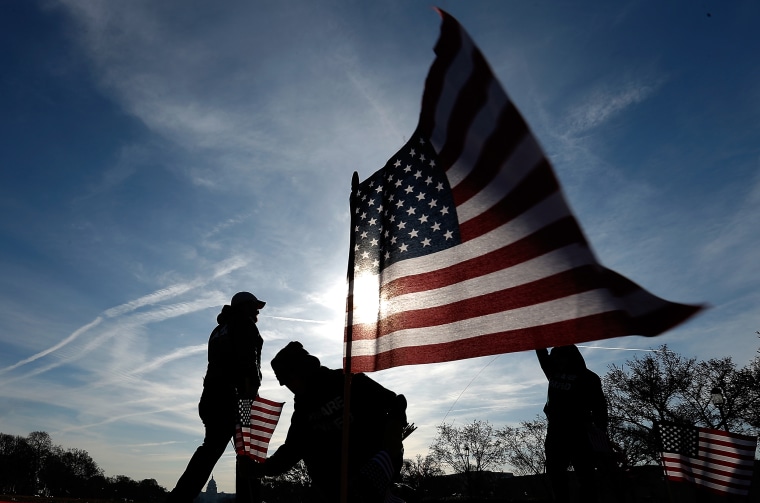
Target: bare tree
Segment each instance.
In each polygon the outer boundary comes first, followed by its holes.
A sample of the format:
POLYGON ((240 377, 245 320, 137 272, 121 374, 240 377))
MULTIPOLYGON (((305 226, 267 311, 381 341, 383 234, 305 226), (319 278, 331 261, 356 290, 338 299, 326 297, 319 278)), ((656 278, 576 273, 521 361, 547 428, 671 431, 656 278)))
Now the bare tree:
POLYGON ((308 493, 311 486, 311 480, 304 462, 301 459, 297 464, 292 467, 288 472, 274 477, 265 477, 262 481, 262 491, 261 496, 263 501, 283 502, 288 501, 301 501, 308 497, 308 493))
POLYGON ((760 356, 756 356, 747 367, 740 370, 738 374, 738 378, 741 382, 742 397, 744 400, 743 408, 739 409, 737 413, 743 421, 756 431, 760 428, 760 356))
POLYGON ((449 466, 456 473, 478 472, 497 467, 504 463, 505 457, 501 441, 496 435, 493 427, 486 421, 475 420, 461 427, 443 424, 437 427, 438 433, 430 450, 430 455, 441 464, 449 466))
POLYGON ((686 408, 691 409, 695 424, 707 427, 751 434, 751 425, 747 422, 747 412, 758 407, 757 378, 752 371, 752 364, 746 368, 738 369, 730 357, 724 357, 701 362, 697 366, 697 371, 690 386, 685 393, 686 408))
POLYGON ((53 445, 51 437, 47 432, 41 431, 36 431, 29 434, 27 438, 28 445, 30 446, 34 454, 34 469, 33 474, 37 491, 44 492, 45 490, 44 483, 41 479, 41 474, 45 464, 53 451, 53 445))
POLYGON ((521 421, 518 427, 505 426, 495 432, 501 441, 506 457, 506 461, 513 469, 517 475, 543 474, 546 460, 544 446, 547 428, 547 421, 545 417, 538 415, 534 421, 521 421))
POLYGON ((613 441, 620 446, 628 464, 638 464, 657 461, 658 451, 652 432, 653 423, 660 421, 668 421, 750 434, 759 414, 756 413, 760 399, 758 388, 760 377, 757 363, 738 370, 730 357, 698 361, 694 358, 686 358, 669 350, 664 344, 659 350, 628 361, 621 367, 613 365, 603 379, 604 390, 608 400, 610 416, 609 432, 613 441))
POLYGON ((621 446, 627 462, 631 464, 656 461, 657 453, 652 436, 652 424, 658 421, 671 421, 681 423, 691 423, 690 418, 684 413, 682 396, 695 373, 696 359, 686 359, 679 355, 670 351, 664 345, 656 352, 647 354, 643 357, 636 356, 620 367, 613 365, 603 379, 604 392, 607 398, 610 416, 609 432, 612 440, 621 446))
POLYGON ((415 459, 404 459, 401 474, 402 481, 416 490, 420 488, 425 481, 437 476, 444 475, 437 460, 432 455, 423 456, 418 453, 415 459))
POLYGON ((35 471, 37 464, 35 453, 25 437, 17 436, 0 433, 0 490, 5 494, 33 494, 36 490, 36 475, 35 471))
POLYGON ((303 487, 311 487, 311 479, 305 464, 302 459, 288 471, 273 478, 275 481, 288 483, 303 487))

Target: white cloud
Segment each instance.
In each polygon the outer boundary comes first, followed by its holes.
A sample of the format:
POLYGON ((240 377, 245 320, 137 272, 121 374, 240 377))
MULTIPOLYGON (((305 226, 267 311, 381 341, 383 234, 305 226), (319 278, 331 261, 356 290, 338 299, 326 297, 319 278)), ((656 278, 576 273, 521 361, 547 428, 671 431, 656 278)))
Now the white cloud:
POLYGON ((743 188, 734 187, 730 194, 720 200, 715 201, 703 225, 703 239, 699 258, 704 266, 715 268, 715 274, 721 274, 733 289, 753 288, 754 279, 760 277, 760 263, 757 259, 757 252, 760 247, 760 235, 757 231, 757 223, 760 219, 760 169, 754 173, 754 179, 743 183, 743 188))
POLYGON ((581 135, 612 120, 625 112, 632 107, 644 102, 665 83, 660 80, 651 81, 629 80, 621 83, 605 82, 599 84, 588 92, 586 96, 578 102, 574 103, 567 115, 567 134, 571 137, 581 135))

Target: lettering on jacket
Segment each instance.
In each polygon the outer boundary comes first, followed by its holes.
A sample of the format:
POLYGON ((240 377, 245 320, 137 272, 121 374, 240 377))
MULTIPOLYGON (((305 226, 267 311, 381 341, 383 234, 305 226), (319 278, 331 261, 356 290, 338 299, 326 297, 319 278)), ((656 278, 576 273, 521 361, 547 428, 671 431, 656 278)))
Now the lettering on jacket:
POLYGON ((575 381, 578 376, 575 374, 566 374, 562 373, 552 377, 549 381, 549 386, 550 388, 564 391, 568 391, 572 389, 575 381))
POLYGON ((342 416, 343 410, 343 396, 339 395, 321 405, 318 409, 311 412, 308 417, 308 422, 314 430, 326 432, 342 428, 342 424, 343 420, 342 416))

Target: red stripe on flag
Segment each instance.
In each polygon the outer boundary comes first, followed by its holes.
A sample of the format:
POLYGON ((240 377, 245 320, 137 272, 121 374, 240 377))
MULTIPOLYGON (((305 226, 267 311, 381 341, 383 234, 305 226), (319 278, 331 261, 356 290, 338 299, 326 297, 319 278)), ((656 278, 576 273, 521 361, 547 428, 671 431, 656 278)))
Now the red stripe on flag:
POLYGON ((440 362, 479 357, 503 353, 517 352, 533 349, 536 342, 546 347, 571 344, 573 340, 572 333, 579 330, 592 330, 606 334, 604 339, 626 335, 624 331, 613 331, 621 325, 617 322, 621 313, 608 312, 596 315, 539 326, 494 333, 468 339, 442 343, 433 343, 416 346, 406 346, 380 352, 376 355, 356 356, 352 359, 352 369, 355 365, 363 372, 370 372, 398 366, 422 364, 434 361, 440 362))
MULTIPOLYGON (((514 190, 504 196, 498 203, 491 207, 476 218, 463 223, 460 227, 463 242, 469 241, 495 229, 523 213, 559 190, 559 185, 548 161, 544 160, 535 167, 519 184, 514 190)), ((582 232, 577 227, 577 235, 572 237, 579 242, 585 242, 582 232)), ((453 192, 456 201, 457 195, 457 188, 453 192)))
MULTIPOLYGON (((506 105, 500 115, 500 119, 496 129, 484 144, 472 171, 453 191, 454 199, 457 205, 463 204, 482 190, 497 177, 502 164, 517 147, 520 142, 527 135, 531 134, 515 106, 511 102, 506 105)), ((459 142, 464 142, 466 130, 458 129, 453 133, 459 133, 453 137, 459 142)), ((446 145, 450 145, 451 139, 446 145)))

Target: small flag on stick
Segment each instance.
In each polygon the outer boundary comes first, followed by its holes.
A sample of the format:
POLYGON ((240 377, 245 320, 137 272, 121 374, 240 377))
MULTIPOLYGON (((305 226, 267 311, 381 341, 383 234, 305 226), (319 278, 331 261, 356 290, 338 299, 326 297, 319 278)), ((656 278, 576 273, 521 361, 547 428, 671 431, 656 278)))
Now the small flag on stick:
POLYGON ((263 462, 266 458, 269 441, 277 425, 284 403, 273 401, 257 396, 255 400, 247 399, 239 400, 239 421, 236 427, 235 438, 235 450, 237 455, 249 457, 258 462, 263 462))
POLYGON ((757 446, 757 438, 718 430, 679 425, 671 423, 657 423, 657 430, 663 466, 667 479, 676 482, 688 482, 711 490, 715 492, 738 495, 747 495, 752 481, 755 451, 757 446))
POLYGON ((598 263, 566 201, 551 166, 529 128, 496 79, 482 54, 458 22, 441 10, 443 21, 434 59, 426 81, 418 127, 409 141, 385 166, 351 191, 352 227, 345 340, 350 372, 368 372, 404 365, 449 361, 631 335, 656 336, 693 316, 702 307, 669 302, 650 293, 633 282, 598 263))

